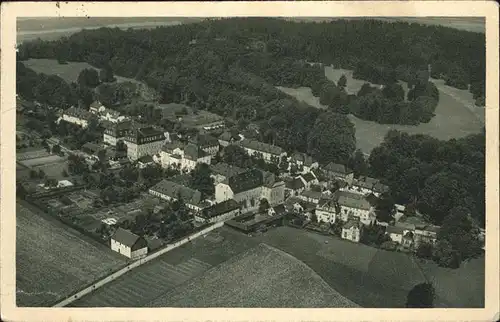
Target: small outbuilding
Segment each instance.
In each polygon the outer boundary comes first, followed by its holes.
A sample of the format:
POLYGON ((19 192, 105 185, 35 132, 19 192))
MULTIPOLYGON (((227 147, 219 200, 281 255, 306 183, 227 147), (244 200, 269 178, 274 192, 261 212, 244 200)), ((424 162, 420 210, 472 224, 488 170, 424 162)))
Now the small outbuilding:
POLYGON ((135 234, 130 231, 120 228, 119 227, 114 234, 111 239, 111 249, 119 253, 132 259, 139 259, 146 256, 148 251, 148 244, 146 240, 142 237, 135 234))

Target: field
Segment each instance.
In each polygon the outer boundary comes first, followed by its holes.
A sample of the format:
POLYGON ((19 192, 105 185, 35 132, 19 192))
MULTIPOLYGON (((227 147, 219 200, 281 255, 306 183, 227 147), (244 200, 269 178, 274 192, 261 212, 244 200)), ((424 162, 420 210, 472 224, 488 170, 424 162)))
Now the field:
POLYGON ((209 271, 205 274, 177 290, 167 294, 151 303, 151 307, 262 307, 359 307, 332 289, 317 274, 304 264, 288 254, 263 244, 254 248, 209 271))
POLYGON ((125 258, 114 253, 103 245, 97 243, 58 222, 44 214, 34 213, 29 207, 18 203, 16 207, 16 268, 16 280, 17 306, 46 306, 57 300, 69 295, 86 284, 116 269, 125 263, 125 258))
MULTIPOLYGON (((30 59, 22 62, 28 68, 32 69, 38 73, 43 73, 49 75, 56 75, 62 78, 69 83, 76 82, 79 74, 83 69, 93 69, 100 70, 94 67, 87 63, 81 62, 69 62, 66 64, 59 64, 57 60, 49 59, 30 59)), ((127 78, 114 75, 118 82, 126 82, 141 83, 134 79, 127 78)))
POLYGON ((79 31, 84 28, 87 29, 95 29, 103 27, 127 29, 130 28, 143 28, 141 29, 154 28, 160 26, 176 25, 182 23, 187 23, 201 20, 200 18, 184 17, 87 17, 83 18, 79 17, 55 17, 53 18, 18 18, 17 23, 17 41, 20 42, 33 40, 39 38, 43 40, 53 40, 64 36, 68 36, 79 31))
MULTIPOLYGON (((236 300, 249 284, 262 285, 261 290, 269 284, 283 285, 287 282, 300 283, 296 280, 291 280, 293 274, 283 277, 284 283, 280 280, 271 280, 268 275, 279 274, 279 261, 273 264, 273 258, 261 259, 256 255, 246 262, 244 253, 263 243, 289 254, 309 267, 334 290, 351 301, 363 307, 404 307, 408 291, 415 285, 429 279, 435 283, 438 295, 436 302, 438 307, 481 307, 484 302, 484 286, 479 285, 484 277, 484 263, 479 260, 468 263, 458 270, 451 270, 436 267, 433 263, 418 263, 411 257, 404 254, 379 250, 363 245, 288 227, 280 227, 269 231, 260 236, 249 237, 227 227, 223 227, 204 238, 199 238, 164 255, 158 260, 143 266, 125 275, 75 303, 74 306, 149 306, 168 305, 184 307, 194 306, 241 305, 236 300), (199 297, 191 293, 195 290, 204 293, 211 289, 212 283, 221 283, 231 290, 230 294, 235 297, 234 301, 228 298, 213 299, 213 296, 199 297), (176 276, 167 272, 177 268, 188 274, 183 283, 174 283, 170 280, 176 276), (244 273, 249 281, 243 279, 237 268, 243 266, 248 268, 244 273), (262 262, 269 263, 267 274, 258 264, 262 262), (239 290, 236 286, 237 275, 242 285, 239 290), (204 266, 205 271, 214 267, 204 275, 199 265, 204 266), (149 287, 154 281, 158 282, 156 287, 149 287), (228 280, 218 279, 217 275, 224 276, 228 280), (193 272, 186 268, 192 266, 193 272)), ((246 299, 247 305, 257 305, 261 298, 246 299)), ((311 302, 307 305, 315 305, 311 302)))
MULTIPOLYGON (((361 149, 365 154, 369 154, 373 148, 377 147, 390 129, 394 129, 406 132, 410 134, 426 134, 442 140, 446 140, 463 137, 472 134, 479 133, 484 126, 485 118, 484 108, 475 107, 472 94, 465 90, 459 90, 443 84, 445 83, 441 80, 430 79, 434 82, 440 93, 440 101, 435 111, 435 115, 429 123, 423 123, 417 126, 381 124, 374 122, 362 120, 352 115, 348 115, 356 129, 356 135, 357 147, 361 149)), ((352 79, 352 71, 325 67, 325 75, 332 81, 337 82, 341 75, 345 73, 347 80, 347 92, 352 94, 357 93, 365 81, 352 79)), ((284 92, 306 102, 312 106, 319 108, 324 108, 319 102, 318 98, 314 97, 309 89, 299 88, 300 89, 280 88, 284 92)), ((406 91, 406 84, 400 82, 406 91)))

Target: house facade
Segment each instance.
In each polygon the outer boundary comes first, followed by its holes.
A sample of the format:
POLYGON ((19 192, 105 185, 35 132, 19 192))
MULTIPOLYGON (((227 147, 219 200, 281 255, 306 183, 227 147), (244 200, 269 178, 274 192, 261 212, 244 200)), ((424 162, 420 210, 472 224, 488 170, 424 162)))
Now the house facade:
POLYGON ((273 163, 278 164, 280 163, 282 158, 286 156, 286 152, 281 148, 277 146, 268 144, 254 140, 246 139, 242 139, 238 144, 246 151, 248 155, 258 157, 269 163, 273 163))
POLYGON ((203 223, 214 223, 229 220, 239 215, 240 213, 240 206, 234 199, 230 199, 219 203, 218 203, 204 209, 200 212, 195 215, 195 221, 203 223))
POLYGON ((134 260, 142 258, 146 256, 148 252, 148 243, 144 238, 137 235, 127 230, 120 228, 119 227, 114 234, 111 239, 111 249, 116 252, 134 260))
POLYGON ((376 219, 373 207, 371 205, 363 196, 352 192, 336 191, 334 198, 336 199, 340 212, 339 217, 345 222, 352 217, 358 218, 363 225, 369 225, 375 223, 376 219))
POLYGON ((83 128, 87 128, 90 122, 94 117, 93 114, 83 109, 74 107, 70 107, 63 112, 61 116, 58 120, 58 122, 61 120, 74 124, 83 128))
POLYGON ((335 223, 337 214, 337 208, 336 203, 334 199, 324 199, 319 202, 316 208, 315 212, 318 222, 323 222, 332 224, 335 223))
POLYGON ((294 165, 300 169, 299 173, 305 174, 306 173, 318 168, 319 166, 318 162, 314 161, 312 157, 304 153, 296 152, 295 152, 288 158, 289 166, 287 170, 288 171, 290 172, 292 167, 294 165))
POLYGON ((214 156, 218 153, 219 149, 219 141, 214 137, 210 135, 204 134, 206 135, 198 135, 193 138, 189 139, 189 142, 197 146, 203 151, 208 154, 212 156, 214 156))
POLYGON ((380 182, 380 180, 369 177, 364 176, 354 179, 349 191, 355 192, 361 194, 368 194, 373 193, 376 197, 380 197, 380 195, 384 193, 389 191, 388 187, 380 182))
POLYGON ((303 174, 298 177, 303 183, 305 187, 306 190, 310 190, 312 185, 318 185, 319 183, 319 181, 316 176, 313 172, 308 172, 304 174, 303 174))
POLYGON ((204 151, 196 145, 192 144, 193 143, 184 144, 178 141, 170 143, 163 146, 160 153, 161 164, 163 168, 172 167, 176 167, 180 169, 189 171, 193 170, 196 166, 198 164, 204 163, 210 165, 212 156, 204 151))
POLYGON ((127 147, 127 154, 130 160, 136 160, 146 155, 153 155, 159 152, 164 144, 165 138, 163 131, 158 130, 151 127, 145 127, 132 130, 127 133, 123 140, 127 147))
POLYGON ((119 122, 114 122, 104 121, 100 123, 104 128, 103 139, 104 143, 108 144, 112 146, 116 146, 117 142, 124 139, 126 135, 131 129, 132 125, 130 121, 127 120, 119 122))
POLYGON ((284 196, 284 184, 277 182, 269 183, 264 181, 264 176, 262 172, 256 169, 252 169, 242 173, 235 175, 216 185, 215 194, 215 198, 217 203, 232 199, 233 199, 241 205, 241 212, 245 213, 258 210, 261 199, 266 198, 271 205, 276 205, 283 202, 284 196))
POLYGON ((305 189, 305 186, 303 182, 300 178, 295 178, 293 179, 287 180, 285 183, 285 191, 288 196, 297 196, 301 194, 305 189))
POLYGON ((361 237, 362 228, 363 228, 361 223, 358 220, 354 219, 350 219, 343 225, 342 229, 341 236, 344 239, 349 240, 353 242, 359 242, 361 237))
POLYGON ((207 206, 202 197, 201 192, 190 188, 169 180, 164 179, 153 187, 149 189, 149 193, 152 195, 167 201, 176 201, 180 196, 185 203, 188 208, 194 211, 200 211, 207 206))
POLYGON ((335 179, 342 180, 350 185, 352 184, 354 177, 354 172, 350 169, 344 165, 331 162, 330 163, 326 165, 323 169, 326 175, 331 179, 335 179))
POLYGON ((211 170, 211 176, 214 180, 214 185, 216 185, 221 182, 233 176, 249 170, 245 169, 235 166, 222 162, 218 163, 210 166, 211 170))

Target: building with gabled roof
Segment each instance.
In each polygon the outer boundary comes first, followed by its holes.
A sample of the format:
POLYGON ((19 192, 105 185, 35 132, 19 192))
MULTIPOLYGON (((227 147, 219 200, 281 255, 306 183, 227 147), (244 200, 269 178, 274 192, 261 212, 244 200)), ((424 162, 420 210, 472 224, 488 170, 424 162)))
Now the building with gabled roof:
POLYGON ((155 128, 151 126, 141 127, 143 126, 138 126, 126 132, 123 140, 127 147, 127 154, 128 158, 132 160, 136 160, 146 155, 153 155, 159 152, 161 148, 165 142, 165 137, 164 132, 155 128))
POLYGON ((303 192, 305 189, 305 185, 303 181, 299 178, 289 178, 285 183, 285 190, 289 196, 296 196, 303 192))
POLYGON ((362 223, 366 225, 369 225, 375 222, 376 218, 374 211, 374 207, 370 203, 365 197, 365 196, 351 192, 343 191, 338 191, 334 193, 334 197, 339 208, 340 212, 339 216, 343 221, 347 221, 350 217, 355 217, 359 218, 362 223))
POLYGON ((95 118, 93 114, 86 110, 81 108, 78 108, 73 106, 63 111, 61 116, 57 121, 58 123, 62 120, 79 126, 83 128, 89 127, 88 126, 91 120, 95 118))
POLYGON ((315 161, 311 156, 304 153, 298 152, 294 152, 288 159, 289 164, 289 168, 286 170, 290 171, 292 166, 294 165, 298 167, 301 171, 298 172, 300 173, 305 173, 309 172, 314 169, 317 169, 319 166, 318 162, 315 161))
POLYGON ((339 179, 351 184, 354 178, 354 172, 346 166, 341 164, 333 163, 335 162, 331 162, 326 165, 323 169, 326 175, 331 179, 339 179))
POLYGON ((126 135, 132 128, 132 123, 130 120, 126 120, 118 122, 113 122, 106 120, 101 121, 101 125, 104 129, 103 138, 104 143, 114 146, 116 146, 116 144, 119 140, 123 140, 126 135))
POLYGON ((319 181, 316 176, 313 172, 308 172, 304 174, 302 174, 298 177, 304 184, 306 190, 312 189, 311 188, 311 186, 320 184, 319 183, 319 181))
POLYGON ((336 200, 332 198, 328 199, 322 199, 318 202, 315 213, 317 218, 318 222, 324 222, 331 223, 331 224, 335 223, 337 215, 337 207, 336 200))
POLYGON ((215 185, 227 179, 228 178, 233 176, 244 172, 248 170, 222 162, 210 166, 211 172, 212 172, 211 176, 214 180, 215 185))
POLYGON ((216 203, 222 202, 229 199, 233 199, 240 204, 242 213, 258 210, 260 202, 263 198, 267 199, 271 206, 277 205, 284 202, 284 183, 278 180, 270 181, 262 171, 256 169, 252 169, 232 176, 216 185, 215 194, 216 203))
POLYGON ((225 147, 233 143, 238 142, 242 140, 242 137, 238 134, 234 134, 230 132, 232 131, 224 131, 218 138, 219 144, 224 147, 225 147))
POLYGON ((180 196, 188 208, 193 210, 198 211, 202 210, 206 205, 202 197, 202 193, 200 191, 187 187, 175 182, 168 180, 164 179, 154 186, 149 189, 149 193, 152 195, 168 201, 176 201, 180 196))
POLYGON ((186 144, 179 141, 175 141, 166 144, 161 148, 160 155, 161 164, 163 168, 174 167, 183 170, 191 171, 199 164, 204 163, 210 165, 212 157, 211 155, 207 153, 198 146, 192 143, 188 143, 186 144))
POLYGON ((189 139, 189 142, 197 146, 202 150, 208 154, 214 156, 218 153, 219 149, 219 143, 218 139, 210 135, 206 134, 199 134, 189 139))
POLYGON ((146 256, 148 251, 148 244, 146 240, 142 237, 135 234, 128 230, 122 228, 118 228, 111 238, 111 246, 110 244, 112 250, 134 260, 139 259, 146 256))
POLYGON ((350 191, 356 192, 362 194, 367 194, 372 193, 378 197, 384 193, 389 192, 389 187, 381 183, 380 180, 366 176, 361 176, 360 178, 354 179, 351 186, 350 191))
POLYGON ((241 146, 250 156, 260 157, 266 162, 279 164, 282 158, 286 156, 286 152, 280 147, 273 145, 254 140, 248 139, 244 139, 237 143, 237 144, 241 146))
POLYGON ((206 223, 212 223, 229 220, 239 215, 240 213, 240 204, 233 199, 229 199, 220 203, 217 203, 211 206, 204 209, 200 212, 195 215, 195 220, 199 222, 206 223))
POLYGON ((360 240, 363 227, 359 219, 355 218, 351 218, 343 225, 341 235, 342 239, 351 240, 349 241, 355 242, 359 242, 360 240))

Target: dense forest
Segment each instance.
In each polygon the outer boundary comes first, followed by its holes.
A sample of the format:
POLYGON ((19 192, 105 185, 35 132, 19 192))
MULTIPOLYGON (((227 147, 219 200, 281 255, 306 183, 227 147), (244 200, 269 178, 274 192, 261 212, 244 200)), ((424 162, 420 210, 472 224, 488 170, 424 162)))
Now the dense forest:
POLYGON ((478 225, 485 226, 485 132, 458 139, 452 139, 448 141, 441 141, 426 135, 410 135, 399 131, 391 130, 386 136, 383 143, 373 150, 368 160, 371 174, 376 177, 384 178, 391 188, 392 195, 397 203, 414 205, 432 221, 440 226, 454 207, 464 208, 471 214, 478 225))
MULTIPOLYGON (((327 81, 320 66, 309 66, 306 61, 320 62, 342 68, 354 70, 354 76, 377 84, 391 85, 400 79, 410 84, 410 89, 417 85, 425 88, 427 80, 419 82, 419 76, 431 66, 432 77, 444 79, 448 85, 466 89, 470 83, 470 89, 479 101, 484 101, 485 59, 485 35, 441 27, 402 23, 391 23, 372 20, 341 20, 317 23, 294 22, 268 18, 234 18, 236 19, 208 20, 201 23, 159 28, 151 30, 125 30, 104 28, 90 31, 85 30, 57 41, 37 41, 23 44, 19 47, 18 60, 30 58, 57 58, 61 61, 85 61, 98 68, 110 67, 118 75, 142 80, 160 92, 163 101, 178 101, 182 96, 211 110, 210 97, 225 102, 235 95, 240 96, 235 111, 248 109, 247 104, 262 100, 268 102, 278 96, 273 86, 310 86, 316 93, 327 81)), ((404 109, 399 102, 391 102, 386 109, 404 109)))

